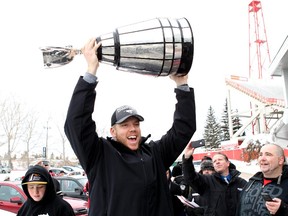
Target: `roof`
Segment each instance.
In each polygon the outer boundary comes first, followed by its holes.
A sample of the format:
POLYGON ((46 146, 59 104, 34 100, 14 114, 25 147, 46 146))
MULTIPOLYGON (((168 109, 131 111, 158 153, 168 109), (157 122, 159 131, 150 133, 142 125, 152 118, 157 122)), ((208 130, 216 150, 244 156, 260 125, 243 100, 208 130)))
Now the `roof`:
POLYGON ((266 80, 248 80, 246 81, 230 79, 225 79, 226 84, 247 95, 265 104, 270 105, 277 105, 281 107, 285 107, 284 93, 283 86, 279 81, 278 79, 272 79, 268 81, 266 80))
POLYGON ((287 71, 288 69, 288 36, 287 36, 284 41, 274 58, 269 68, 270 72, 271 70, 271 75, 276 76, 282 76, 284 71, 287 71))

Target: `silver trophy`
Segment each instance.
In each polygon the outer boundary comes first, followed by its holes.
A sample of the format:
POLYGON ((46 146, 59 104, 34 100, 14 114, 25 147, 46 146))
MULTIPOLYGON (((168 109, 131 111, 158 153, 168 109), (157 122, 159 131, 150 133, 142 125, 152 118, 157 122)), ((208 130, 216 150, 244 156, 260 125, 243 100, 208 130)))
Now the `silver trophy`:
MULTIPOLYGON (((96 42, 101 42, 101 46, 97 49, 97 55, 100 62, 115 66, 117 70, 139 73, 144 75, 161 76, 167 76, 173 74, 181 76, 188 73, 192 65, 194 50, 194 42, 192 30, 190 24, 186 18, 175 19, 167 18, 157 18, 117 28, 114 32, 102 35, 96 38, 96 42)), ((43 54, 44 68, 53 68, 65 65, 71 62, 75 56, 81 54, 81 50, 74 49, 72 46, 58 47, 49 46, 40 48, 43 54)))

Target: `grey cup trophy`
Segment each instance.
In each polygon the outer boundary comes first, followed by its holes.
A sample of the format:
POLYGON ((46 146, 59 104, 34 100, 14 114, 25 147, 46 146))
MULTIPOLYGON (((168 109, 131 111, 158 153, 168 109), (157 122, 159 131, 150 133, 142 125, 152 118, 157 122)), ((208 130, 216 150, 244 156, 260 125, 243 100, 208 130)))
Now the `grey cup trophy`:
MULTIPOLYGON (((99 62, 109 64, 116 67, 117 70, 139 73, 144 75, 161 76, 167 76, 173 74, 181 76, 187 74, 192 66, 194 50, 194 42, 192 30, 190 24, 186 18, 173 19, 171 18, 157 18, 117 28, 114 32, 102 35, 96 38, 97 42, 101 41, 101 45, 97 51, 99 62)), ((81 54, 81 50, 74 49, 72 46, 60 47, 46 46, 48 47, 41 47, 45 68, 55 68, 67 64, 72 61, 75 55, 81 54)))

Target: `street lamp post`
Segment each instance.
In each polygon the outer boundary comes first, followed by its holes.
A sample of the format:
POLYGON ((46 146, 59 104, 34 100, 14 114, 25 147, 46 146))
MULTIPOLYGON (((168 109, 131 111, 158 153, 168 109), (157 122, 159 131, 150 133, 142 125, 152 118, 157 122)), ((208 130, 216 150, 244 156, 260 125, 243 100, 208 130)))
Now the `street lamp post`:
POLYGON ((47 126, 43 128, 47 129, 46 130, 46 144, 45 151, 43 148, 43 155, 45 158, 46 160, 48 157, 48 134, 49 136, 48 132, 51 127, 48 126, 49 121, 47 121, 47 126))

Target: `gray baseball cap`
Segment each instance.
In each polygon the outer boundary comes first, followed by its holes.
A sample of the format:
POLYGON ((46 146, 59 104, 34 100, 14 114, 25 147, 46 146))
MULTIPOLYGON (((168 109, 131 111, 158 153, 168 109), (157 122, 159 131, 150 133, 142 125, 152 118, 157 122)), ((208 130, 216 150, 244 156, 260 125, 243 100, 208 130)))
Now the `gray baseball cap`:
POLYGON ((144 118, 140 115, 137 113, 136 109, 132 108, 131 106, 125 105, 116 109, 113 114, 111 118, 111 126, 112 126, 117 123, 118 124, 124 122, 127 118, 132 117, 132 116, 137 118, 140 121, 144 121, 144 118))

